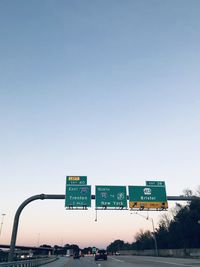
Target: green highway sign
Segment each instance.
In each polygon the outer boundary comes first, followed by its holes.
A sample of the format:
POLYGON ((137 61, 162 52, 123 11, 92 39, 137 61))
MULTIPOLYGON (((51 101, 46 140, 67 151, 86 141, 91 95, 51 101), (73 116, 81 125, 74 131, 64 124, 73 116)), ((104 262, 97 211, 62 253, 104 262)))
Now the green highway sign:
POLYGON ((97 249, 95 248, 97 247, 92 247, 92 253, 95 254, 97 249))
POLYGON ((163 181, 146 181, 146 186, 156 186, 161 187, 159 186, 164 187, 165 187, 165 182, 163 181))
POLYGON ((68 184, 75 185, 87 185, 87 176, 66 176, 66 182, 67 186, 68 184))
POLYGON ((129 186, 129 201, 133 201, 154 202, 163 202, 167 201, 167 199, 165 187, 161 187, 139 186, 129 186))
POLYGON ((96 208, 104 207, 105 208, 127 208, 127 207, 126 186, 96 186, 96 208))
POLYGON ((66 188, 65 207, 73 208, 84 207, 91 207, 91 186, 85 185, 67 185, 66 188))
POLYGON ((167 201, 166 190, 164 186, 129 186, 129 207, 132 208, 141 208, 141 207, 150 209, 153 208, 167 208, 168 206, 167 201))

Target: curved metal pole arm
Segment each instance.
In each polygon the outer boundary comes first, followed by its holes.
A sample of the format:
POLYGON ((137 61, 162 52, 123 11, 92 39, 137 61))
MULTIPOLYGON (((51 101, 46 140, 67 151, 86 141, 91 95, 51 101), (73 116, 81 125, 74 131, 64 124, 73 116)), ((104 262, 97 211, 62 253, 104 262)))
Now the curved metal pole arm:
POLYGON ((10 252, 9 254, 8 261, 13 261, 15 248, 17 235, 19 220, 20 215, 25 206, 29 204, 31 202, 36 200, 53 199, 64 199, 65 197, 65 195, 54 195, 38 194, 40 195, 36 195, 32 196, 24 201, 18 208, 15 214, 13 226, 11 239, 10 248, 10 252))

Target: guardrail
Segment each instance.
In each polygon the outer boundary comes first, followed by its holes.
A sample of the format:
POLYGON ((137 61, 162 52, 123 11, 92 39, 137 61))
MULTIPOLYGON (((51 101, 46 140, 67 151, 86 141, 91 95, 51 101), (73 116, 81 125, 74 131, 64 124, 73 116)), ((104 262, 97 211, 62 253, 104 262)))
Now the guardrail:
POLYGON ((16 261, 0 263, 0 267, 33 267, 38 266, 51 262, 55 261, 58 258, 56 257, 47 257, 49 258, 36 259, 28 260, 16 261))

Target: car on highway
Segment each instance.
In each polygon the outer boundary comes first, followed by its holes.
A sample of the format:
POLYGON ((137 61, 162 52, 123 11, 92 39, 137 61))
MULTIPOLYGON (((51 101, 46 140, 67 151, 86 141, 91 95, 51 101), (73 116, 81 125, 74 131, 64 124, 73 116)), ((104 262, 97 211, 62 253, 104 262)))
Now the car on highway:
POLYGON ((80 254, 79 251, 75 251, 73 255, 74 260, 75 259, 79 259, 80 258, 80 254))
POLYGON ((116 256, 119 256, 120 254, 117 250, 115 253, 116 256))
POLYGON ((107 251, 104 249, 99 249, 101 250, 97 250, 95 256, 95 261, 100 260, 107 260, 107 251))

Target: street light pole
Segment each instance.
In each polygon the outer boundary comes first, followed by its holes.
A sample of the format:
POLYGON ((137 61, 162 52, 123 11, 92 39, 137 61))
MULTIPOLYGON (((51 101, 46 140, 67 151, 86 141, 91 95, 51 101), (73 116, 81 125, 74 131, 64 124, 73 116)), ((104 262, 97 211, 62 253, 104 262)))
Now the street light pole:
MULTIPOLYGON (((152 223, 152 225, 154 237, 155 246, 156 256, 158 256, 158 251, 157 242, 155 230, 153 218, 150 218, 150 219, 152 223)), ((149 220, 149 217, 147 217, 147 220, 149 220)))
POLYGON ((1 213, 2 216, 0 228, 0 237, 1 235, 3 226, 4 216, 7 215, 3 213, 2 215, 1 213))
POLYGON ((153 218, 149 218, 148 214, 147 217, 144 216, 136 212, 134 213, 146 219, 147 220, 151 220, 152 224, 153 232, 154 241, 155 247, 155 251, 157 257, 158 255, 158 249, 156 236, 155 232, 155 228, 153 218))

